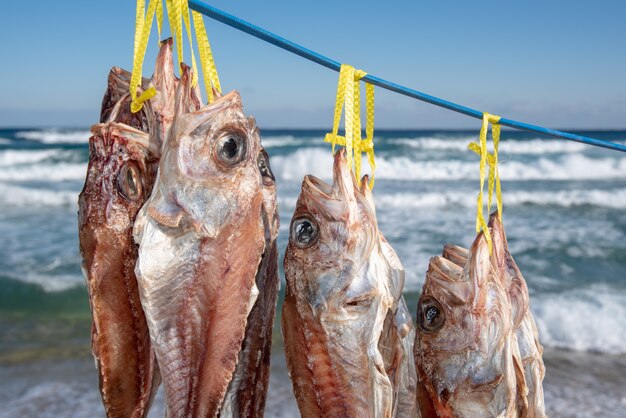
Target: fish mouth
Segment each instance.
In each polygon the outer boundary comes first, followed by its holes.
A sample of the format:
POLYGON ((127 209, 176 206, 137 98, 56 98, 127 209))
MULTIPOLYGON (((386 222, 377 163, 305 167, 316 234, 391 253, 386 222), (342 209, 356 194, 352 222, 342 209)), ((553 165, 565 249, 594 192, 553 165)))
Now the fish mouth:
POLYGON ((176 193, 170 192, 167 198, 162 198, 147 207, 147 214, 158 224, 165 227, 174 229, 179 228, 186 229, 190 229, 207 237, 214 238, 216 234, 216 228, 209 225, 194 218, 190 211, 186 209, 184 205, 177 199, 176 193))
POLYGON ((306 175, 304 178, 303 186, 306 186, 308 190, 316 192, 320 194, 327 199, 331 199, 332 185, 330 185, 324 181, 317 177, 312 175, 306 175))

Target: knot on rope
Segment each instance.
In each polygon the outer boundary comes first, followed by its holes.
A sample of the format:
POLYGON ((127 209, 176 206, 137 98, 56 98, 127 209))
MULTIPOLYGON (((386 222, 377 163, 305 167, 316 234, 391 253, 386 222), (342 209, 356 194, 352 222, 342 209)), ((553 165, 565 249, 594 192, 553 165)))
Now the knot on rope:
MULTIPOLYGON (((163 11, 162 0, 150 0, 146 12, 145 5, 145 0, 137 0, 136 12, 133 66, 130 85, 131 105, 131 111, 135 113, 141 110, 144 102, 148 100, 156 94, 156 90, 152 88, 145 91, 141 94, 138 93, 138 88, 141 81, 143 63, 150 34, 154 17, 156 14, 158 35, 160 39, 163 20, 163 11)), ((173 37, 175 41, 179 66, 183 61, 183 25, 190 45, 192 71, 192 85, 196 87, 198 80, 198 71, 194 51, 191 27, 190 12, 187 0, 165 0, 168 18, 173 37)), ((202 15, 195 11, 190 11, 193 21, 207 97, 209 104, 215 100, 213 89, 221 93, 221 88, 203 20, 202 15)))
POLYGON ((500 135, 500 127, 499 123, 500 117, 484 112, 483 117, 482 125, 479 136, 479 143, 471 142, 467 147, 480 156, 480 188, 477 200, 476 233, 483 231, 483 234, 487 241, 490 253, 492 252, 492 242, 485 216, 484 215, 483 192, 487 165, 489 166, 488 183, 487 216, 489 216, 493 198, 493 192, 495 187, 498 214, 502 217, 502 199, 500 179, 498 168, 498 150, 500 135), (487 146, 487 134, 490 123, 492 128, 493 153, 489 153, 487 146))
POLYGON ((360 96, 360 80, 368 74, 364 71, 356 69, 348 64, 342 64, 339 75, 332 133, 326 133, 324 141, 332 144, 332 151, 334 155, 336 145, 345 146, 348 164, 351 169, 354 161, 354 170, 356 178, 360 181, 361 171, 361 159, 362 153, 366 153, 372 172, 372 178, 369 184, 372 189, 374 185, 375 159, 373 138, 374 126, 374 86, 366 82, 366 138, 362 138, 361 131, 360 96), (342 136, 338 133, 342 113, 345 107, 344 130, 346 135, 342 136))

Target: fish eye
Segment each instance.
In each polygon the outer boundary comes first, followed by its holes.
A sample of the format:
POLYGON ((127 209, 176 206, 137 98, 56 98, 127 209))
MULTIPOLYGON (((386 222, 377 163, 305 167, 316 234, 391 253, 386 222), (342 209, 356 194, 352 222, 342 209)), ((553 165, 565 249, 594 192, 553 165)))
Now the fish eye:
POLYGON ((417 324, 423 331, 428 333, 435 332, 441 329, 445 322, 445 314, 443 308, 437 300, 428 296, 422 299, 421 299, 418 305, 417 320, 417 324))
POLYGON ((218 160, 224 165, 228 167, 232 167, 240 163, 245 158, 246 150, 246 141, 244 136, 238 133, 227 133, 220 138, 217 143, 216 154, 218 160))
POLYGON ((306 217, 296 219, 292 222, 291 231, 291 238, 296 245, 301 248, 305 248, 311 245, 316 241, 318 234, 318 228, 314 221, 306 217))
POLYGON ((121 167, 117 177, 117 188, 124 198, 131 201, 137 201, 142 195, 142 187, 139 168, 133 162, 128 162, 121 167))
POLYGON ((271 170, 269 163, 269 159, 268 155, 265 150, 262 149, 257 159, 257 164, 261 175, 263 179, 264 184, 268 185, 275 181, 275 178, 271 170))

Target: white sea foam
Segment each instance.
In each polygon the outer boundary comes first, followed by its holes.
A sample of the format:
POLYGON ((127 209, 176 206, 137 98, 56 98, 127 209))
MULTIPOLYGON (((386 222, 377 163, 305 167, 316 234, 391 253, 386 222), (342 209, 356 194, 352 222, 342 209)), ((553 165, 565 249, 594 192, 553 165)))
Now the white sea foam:
POLYGON ((60 191, 56 191, 45 189, 39 189, 19 187, 0 183, 0 201, 3 205, 20 206, 38 205, 53 206, 77 206, 77 192, 65 190, 60 191))
POLYGON ((278 135, 276 136, 262 136, 261 143, 264 148, 269 149, 275 147, 285 146, 306 145, 312 141, 305 138, 299 138, 292 135, 278 135))
POLYGON ((64 131, 56 129, 49 129, 47 130, 19 131, 15 136, 22 139, 38 141, 38 142, 54 144, 59 143, 82 143, 87 144, 91 132, 87 130, 73 131, 64 131))
MULTIPOLYGON (((575 189, 551 192, 508 191, 503 197, 506 206, 531 204, 536 205, 549 205, 565 207, 588 205, 618 209, 626 209, 626 189, 596 190, 580 190, 575 189)), ((442 192, 381 194, 376 194, 376 207, 381 208, 400 208, 445 207, 451 205, 473 208, 476 204, 476 192, 448 191, 442 190, 442 192)))
POLYGON ((541 343, 548 346, 584 351, 595 351, 609 353, 626 353, 626 293, 622 290, 618 291, 603 285, 595 285, 587 288, 561 292, 537 295, 531 298, 531 305, 539 331, 541 343))
POLYGON ((4 168, 0 169, 0 181, 57 181, 80 180, 85 178, 86 171, 87 167, 87 163, 59 163, 55 164, 45 164, 22 166, 4 168))
POLYGON ((0 137, 0 144, 2 145, 6 144, 10 144, 11 143, 11 139, 10 141, 9 139, 0 137))
POLYGON ((32 163, 37 163, 44 160, 59 154, 59 150, 39 150, 35 151, 31 150, 6 150, 1 152, 0 153, 0 167, 32 163))
MULTIPOLYGON (((580 154, 566 154, 556 158, 540 158, 527 162, 516 160, 501 161, 499 168, 502 180, 592 180, 626 178, 626 158, 620 156, 601 158, 593 158, 580 154)), ((378 156, 376 160, 377 167, 376 176, 380 179, 409 180, 460 180, 478 178, 477 162, 454 160, 415 160, 405 156, 399 157, 384 157, 378 156)), ((305 174, 312 174, 327 179, 332 178, 332 159, 328 150, 319 148, 302 148, 290 154, 272 157, 271 162, 274 173, 283 180, 301 180, 305 174)), ((368 166, 365 162, 363 167, 367 170, 368 166)))
MULTIPOLYGON (((21 274, 13 278, 20 281, 41 286, 45 292, 58 292, 67 290, 79 286, 83 286, 85 282, 82 276, 69 274, 65 275, 61 274, 44 274, 32 272, 32 273, 21 274)), ((13 274, 7 274, 10 278, 13 274)))
MULTIPOLYGON (((580 143, 572 142, 561 140, 545 140, 539 139, 523 140, 507 140, 506 135, 502 135, 499 150, 503 154, 539 154, 562 153, 574 153, 583 151, 586 147, 580 143)), ((478 140, 478 135, 461 138, 444 138, 438 137, 414 138, 380 139, 379 142, 386 142, 390 144, 401 145, 423 150, 454 151, 466 151, 469 143, 478 140)))

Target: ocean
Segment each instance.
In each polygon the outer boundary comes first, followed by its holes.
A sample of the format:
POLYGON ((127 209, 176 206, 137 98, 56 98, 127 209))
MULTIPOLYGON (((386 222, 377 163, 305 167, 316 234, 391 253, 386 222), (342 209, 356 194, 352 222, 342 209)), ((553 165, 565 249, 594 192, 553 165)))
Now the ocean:
MULTIPOLYGON (((551 416, 622 416, 626 406, 626 187, 626 154, 515 131, 503 131, 499 155, 504 207, 503 216, 511 251, 528 282, 532 308, 546 352, 546 406, 551 416)), ((77 197, 83 184, 88 158, 88 129, 0 129, 0 360, 0 417, 82 417, 103 416, 89 344, 90 316, 77 242, 77 197)), ((405 294, 413 313, 430 256, 440 253, 444 243, 450 242, 468 247, 475 236, 476 197, 478 190, 478 157, 466 148, 469 142, 478 138, 478 124, 475 131, 415 130, 380 130, 375 139, 377 168, 374 195, 380 229, 402 259, 406 272, 405 294)), ((324 130, 262 130, 262 142, 270 155, 271 167, 277 179, 281 222, 279 249, 285 251, 289 224, 304 174, 313 174, 329 181, 332 162, 330 145, 323 143, 324 130)), ((280 334, 277 330, 267 416, 298 416, 281 352, 280 334)), ((583 134, 626 144, 626 131, 582 132, 583 134)), ((152 416, 163 416, 163 400, 158 396, 152 416)))

